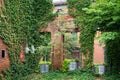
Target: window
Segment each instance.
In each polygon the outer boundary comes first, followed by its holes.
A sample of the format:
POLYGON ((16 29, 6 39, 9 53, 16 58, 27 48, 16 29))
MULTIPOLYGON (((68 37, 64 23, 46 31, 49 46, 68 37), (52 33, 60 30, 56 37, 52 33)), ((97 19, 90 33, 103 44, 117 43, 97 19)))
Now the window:
POLYGON ((5 50, 1 50, 1 57, 4 58, 5 58, 5 50))

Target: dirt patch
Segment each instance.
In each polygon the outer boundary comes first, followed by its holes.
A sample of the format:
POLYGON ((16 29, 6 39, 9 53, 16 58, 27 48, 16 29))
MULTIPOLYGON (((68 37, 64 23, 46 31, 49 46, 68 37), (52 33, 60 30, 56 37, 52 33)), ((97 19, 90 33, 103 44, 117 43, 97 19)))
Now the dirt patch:
POLYGON ((95 80, 105 80, 101 77, 95 77, 95 80))

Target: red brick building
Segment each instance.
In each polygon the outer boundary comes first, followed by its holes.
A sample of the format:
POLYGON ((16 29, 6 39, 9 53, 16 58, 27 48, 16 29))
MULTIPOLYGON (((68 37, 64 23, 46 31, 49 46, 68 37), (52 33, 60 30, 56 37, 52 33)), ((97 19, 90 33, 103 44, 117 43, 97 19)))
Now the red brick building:
POLYGON ((8 54, 7 45, 5 44, 4 43, 0 37, 0 73, 2 69, 5 69, 9 67, 10 65, 10 63, 8 54))
MULTIPOLYGON (((66 4, 66 0, 59 0, 58 2, 55 0, 54 5, 55 3, 55 7, 53 11, 54 13, 58 11, 59 11, 59 13, 58 17, 56 17, 54 21, 49 23, 47 28, 39 30, 42 32, 50 32, 51 34, 51 42, 56 45, 53 47, 52 47, 50 55, 51 57, 51 61, 53 64, 52 63, 53 68, 59 68, 63 67, 61 65, 65 57, 64 54, 65 54, 63 45, 65 36, 62 35, 62 32, 65 31, 66 33, 70 33, 71 34, 75 32, 77 34, 77 38, 76 38, 78 41, 79 42, 80 31, 77 29, 75 27, 72 16, 71 17, 68 13, 68 9, 66 4)), ((10 64, 9 58, 8 56, 7 45, 3 43, 3 41, 0 37, 0 72, 3 69, 8 68, 10 64)), ((103 46, 100 46, 98 40, 95 40, 94 43, 94 63, 104 63, 104 51, 103 46)), ((75 52, 74 58, 76 54, 76 57, 80 56, 79 57, 82 59, 84 59, 79 52, 75 52)), ((3 5, 3 0, 0 0, 0 10, 1 11, 1 5, 2 3, 3 5)), ((80 46, 78 45, 80 44, 76 45, 76 46, 80 46)), ((0 12, 1 13, 2 15, 2 12, 1 12, 0 12)))
MULTIPOLYGON (((80 31, 78 30, 76 30, 73 20, 74 20, 74 18, 68 14, 68 9, 66 4, 66 0, 53 0, 53 1, 55 5, 54 10, 53 12, 55 13, 56 11, 60 11, 59 15, 58 16, 53 23, 54 23, 54 24, 48 26, 49 29, 49 26, 53 27, 51 28, 56 28, 56 30, 52 29, 51 30, 50 32, 53 33, 50 35, 52 35, 51 39, 54 44, 57 44, 64 43, 64 40, 65 36, 63 37, 62 35, 56 36, 58 37, 52 36, 60 32, 62 32, 62 29, 66 30, 66 33, 75 33, 73 32, 77 33, 77 38, 76 38, 78 41, 79 42, 80 31)), ((103 45, 99 45, 99 40, 94 40, 94 50, 93 59, 93 63, 99 64, 100 63, 104 63, 104 47, 103 45)), ((53 50, 53 54, 50 54, 53 56, 51 57, 53 61, 53 65, 56 69, 56 66, 60 67, 62 62, 64 59, 64 55, 65 53, 63 49, 63 46, 58 46, 60 47, 55 47, 53 50)), ((82 61, 83 61, 84 58, 80 52, 78 53, 80 54, 76 54, 76 57, 80 56, 78 57, 82 59, 82 61)), ((101 33, 97 31, 96 34, 96 36, 99 36, 101 33)), ((80 63, 82 63, 82 67, 84 65, 83 62, 80 63)), ((78 45, 75 45, 80 47, 78 42, 78 45)), ((75 56, 73 53, 74 57, 75 57, 75 56)))

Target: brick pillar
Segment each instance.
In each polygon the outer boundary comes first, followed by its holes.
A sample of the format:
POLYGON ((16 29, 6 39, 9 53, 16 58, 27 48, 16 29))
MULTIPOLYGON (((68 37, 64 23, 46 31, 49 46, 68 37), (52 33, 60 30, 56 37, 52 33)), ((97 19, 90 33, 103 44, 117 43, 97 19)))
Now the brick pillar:
POLYGON ((53 37, 52 41, 54 45, 52 55, 51 53, 52 67, 54 69, 60 68, 58 69, 62 68, 63 56, 63 35, 62 37, 61 33, 57 32, 54 34, 53 33, 53 37))

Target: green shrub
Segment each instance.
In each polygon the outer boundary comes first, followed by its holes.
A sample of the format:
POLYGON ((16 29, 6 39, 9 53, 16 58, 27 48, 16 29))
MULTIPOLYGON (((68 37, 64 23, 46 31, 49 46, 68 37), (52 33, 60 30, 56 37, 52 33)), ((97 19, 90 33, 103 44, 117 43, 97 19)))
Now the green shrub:
POLYGON ((62 70, 63 72, 67 72, 68 71, 70 62, 76 61, 73 59, 65 59, 62 64, 62 70))

